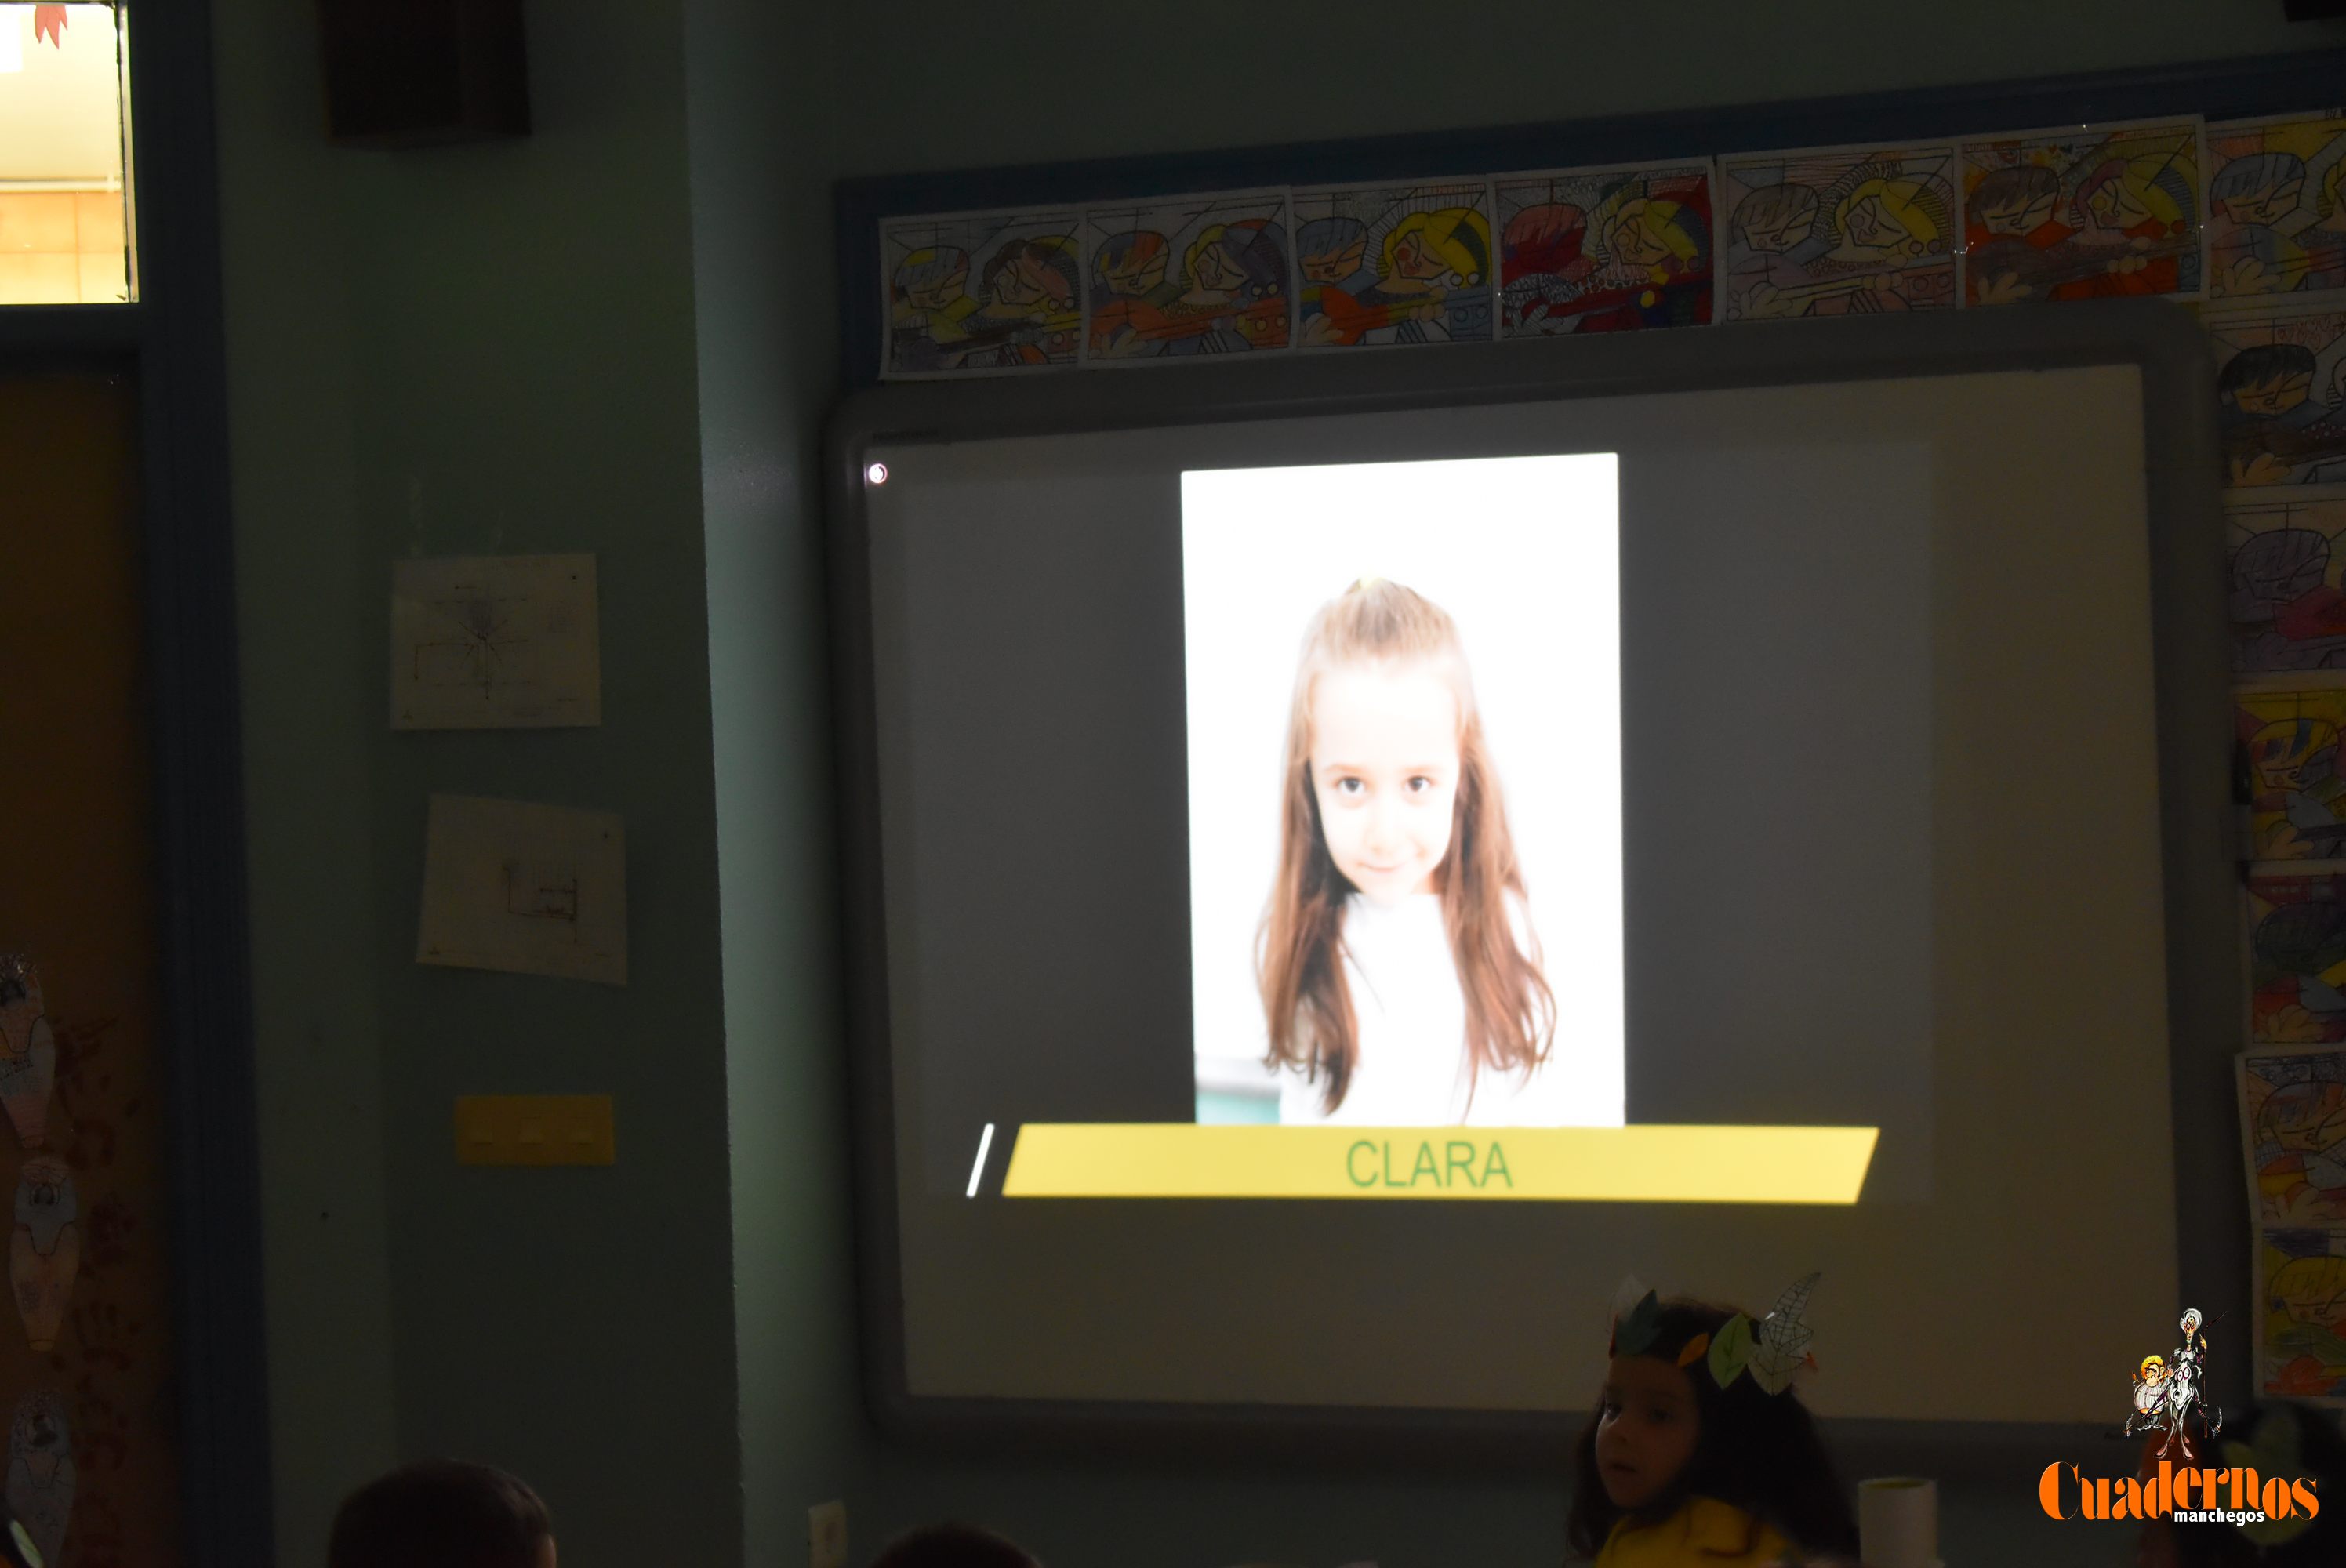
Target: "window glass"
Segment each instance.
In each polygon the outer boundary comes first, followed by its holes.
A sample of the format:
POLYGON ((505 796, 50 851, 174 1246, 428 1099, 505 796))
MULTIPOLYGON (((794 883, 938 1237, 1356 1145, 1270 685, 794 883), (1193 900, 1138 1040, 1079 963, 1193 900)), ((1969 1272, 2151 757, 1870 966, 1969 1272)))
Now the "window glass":
POLYGON ((0 4, 0 304, 121 303, 138 298, 128 141, 127 36, 119 5, 0 4))

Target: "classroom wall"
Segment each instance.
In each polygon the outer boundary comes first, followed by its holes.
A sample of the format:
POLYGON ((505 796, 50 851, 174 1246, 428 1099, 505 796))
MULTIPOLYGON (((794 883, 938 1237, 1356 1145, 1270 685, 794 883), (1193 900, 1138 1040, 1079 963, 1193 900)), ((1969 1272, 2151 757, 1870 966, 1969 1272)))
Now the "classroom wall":
MULTIPOLYGON (((528 9, 537 134, 513 145, 391 155, 327 148, 320 136, 313 9, 305 0, 214 0, 279 1532, 285 1563, 311 1563, 339 1492, 394 1457, 457 1450, 514 1465, 544 1484, 563 1522, 565 1563, 800 1562, 809 1502, 847 1497, 862 1560, 885 1530, 948 1512, 995 1519, 1066 1567, 1206 1568, 1234 1562, 1552 1563, 1561 1539, 1561 1496, 1547 1482, 1412 1473, 1249 1475, 1228 1470, 909 1454, 869 1436, 854 1397, 819 545, 811 463, 832 370, 828 181, 842 175, 1352 136, 2186 61, 2346 41, 2341 29, 2284 26, 2278 0, 1989 0, 1966 7, 1694 0, 1668 8, 1513 4, 1433 12, 1384 0, 1141 18, 1052 0, 1002 10, 902 0, 880 10, 718 0, 536 0, 528 9), (600 552, 607 718, 599 731, 393 736, 384 723, 387 563, 401 553, 600 552), (443 788, 621 810, 630 834, 632 981, 624 990, 417 967, 411 960, 424 797, 443 788), (458 1171, 448 1102, 464 1091, 615 1093, 620 1163, 609 1172, 458 1171)), ((2046 1532, 2014 1488, 1966 1485, 1948 1499, 1950 1561, 2127 1562, 2123 1532, 2046 1532)))
POLYGON ((302 0, 215 5, 235 514, 247 743, 272 1396, 281 1560, 315 1564, 334 1499, 391 1459, 462 1452, 509 1466, 540 1484, 561 1517, 567 1564, 737 1561, 741 1530, 722 976, 681 6, 673 0, 565 0, 531 16, 535 135, 524 142, 397 155, 323 146, 313 6, 302 0), (592 551, 600 556, 604 723, 595 729, 393 735, 387 725, 388 566, 399 555, 592 551), (417 965, 413 960, 426 799, 439 789, 617 810, 628 835, 631 983, 622 988, 417 965), (458 1168, 451 1107, 460 1093, 597 1092, 617 1096, 617 1166, 555 1171, 458 1168))

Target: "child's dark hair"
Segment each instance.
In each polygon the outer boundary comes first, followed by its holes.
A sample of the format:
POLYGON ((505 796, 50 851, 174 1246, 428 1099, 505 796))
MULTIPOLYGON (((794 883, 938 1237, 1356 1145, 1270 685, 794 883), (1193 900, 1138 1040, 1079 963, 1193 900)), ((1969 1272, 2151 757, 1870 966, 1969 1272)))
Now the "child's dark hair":
MULTIPOLYGON (((1699 1359, 1684 1370, 1694 1391, 1698 1424, 1695 1451, 1684 1471, 1633 1517, 1658 1523, 1696 1495, 1732 1505, 1779 1532, 1803 1553, 1856 1555, 1858 1536, 1847 1496, 1810 1414, 1790 1390, 1770 1395, 1747 1373, 1722 1390, 1699 1359)), ((1603 1485, 1596 1460, 1596 1435, 1604 1412, 1600 1407, 1576 1443, 1567 1541, 1574 1553, 1594 1558, 1617 1522, 1633 1515, 1613 1504, 1603 1485)), ((1672 1365, 1690 1340, 1714 1333, 1735 1315, 1729 1308, 1674 1299, 1659 1304, 1659 1332, 1642 1354, 1672 1365)))
POLYGON ((328 1550, 328 1568, 538 1568, 543 1547, 553 1532, 547 1509, 532 1489, 517 1478, 486 1465, 447 1460, 414 1463, 397 1469, 352 1492, 342 1504, 332 1523, 328 1550))
POLYGON ((882 1550, 871 1568, 1041 1568, 1035 1559, 1011 1542, 990 1532, 962 1524, 944 1524, 920 1528, 897 1538, 882 1550))

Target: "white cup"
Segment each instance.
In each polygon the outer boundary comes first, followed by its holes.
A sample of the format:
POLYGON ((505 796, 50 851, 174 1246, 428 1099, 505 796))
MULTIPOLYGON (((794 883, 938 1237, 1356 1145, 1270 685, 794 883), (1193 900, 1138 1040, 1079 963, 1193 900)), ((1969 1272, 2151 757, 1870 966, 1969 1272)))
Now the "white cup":
POLYGON ((1867 1568, 1941 1568, 1936 1545, 1936 1482, 1914 1476, 1865 1479, 1858 1486, 1858 1517, 1861 1555, 1867 1568))

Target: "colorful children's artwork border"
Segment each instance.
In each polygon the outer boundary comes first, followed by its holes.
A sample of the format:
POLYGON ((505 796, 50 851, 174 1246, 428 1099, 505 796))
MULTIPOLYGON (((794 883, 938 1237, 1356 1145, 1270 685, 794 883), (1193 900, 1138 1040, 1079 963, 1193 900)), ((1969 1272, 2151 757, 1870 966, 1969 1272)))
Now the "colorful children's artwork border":
POLYGON ((1956 146, 1943 142, 1882 146, 1868 145, 1722 158, 1719 196, 1727 255, 1720 280, 1720 318, 1729 321, 1951 308, 1957 303, 1956 256, 1961 241, 1956 146))
POLYGON ((1126 363, 1157 359, 1286 349, 1292 338, 1294 288, 1293 228, 1284 190, 1090 209, 1083 216, 1086 333, 1081 355, 1085 363, 1126 363))
POLYGON ((1500 334, 1513 338, 1708 324, 1713 320, 1716 258, 1712 164, 1705 159, 1558 170, 1504 177, 1494 182, 1501 255, 1498 279, 1500 334))
POLYGON ((2258 1264, 2255 1276, 2256 1374, 2259 1396, 2280 1396, 2337 1408, 2346 1407, 2346 1228, 2288 1228, 2259 1231, 2257 1242, 2258 1264))
POLYGON ((1293 198, 1300 274, 1297 346, 1306 350, 1417 346, 1491 339, 1493 314, 1493 225, 1489 182, 1468 179, 1341 186, 1297 190, 1293 198))
POLYGON ((1963 141, 1960 157, 1964 226, 1962 266, 1964 304, 1974 306, 2161 296, 2197 300, 2204 290, 2201 121, 2192 118, 2052 130, 1963 141))
POLYGON ((1015 372, 1076 364, 1082 323, 1077 214, 1061 210, 968 214, 894 220, 882 226, 887 331, 885 371, 896 377, 975 372, 1015 372))
POLYGON ((2198 117, 1933 141, 1768 151, 1444 178, 1165 195, 1086 204, 888 217, 880 221, 882 381, 1127 366, 1223 354, 1419 346, 1753 320, 2141 296, 2299 303, 2345 283, 2346 199, 2337 195, 2346 118, 2331 109, 2207 127, 2198 117))
POLYGON ((2346 289, 2346 108, 2319 113, 2278 116, 2209 125, 2206 132, 2208 158, 2208 215, 2210 299, 2239 299, 2346 289))
POLYGON ((2204 318, 2217 362, 2218 411, 2226 484, 2235 489, 2346 484, 2346 294, 2209 310, 2204 318))
POLYGON ((2346 490, 2290 487, 2237 491, 2225 503, 2230 577, 2228 602, 2232 632, 2234 672, 2242 678, 2292 679, 2312 671, 2346 671, 2346 490))

